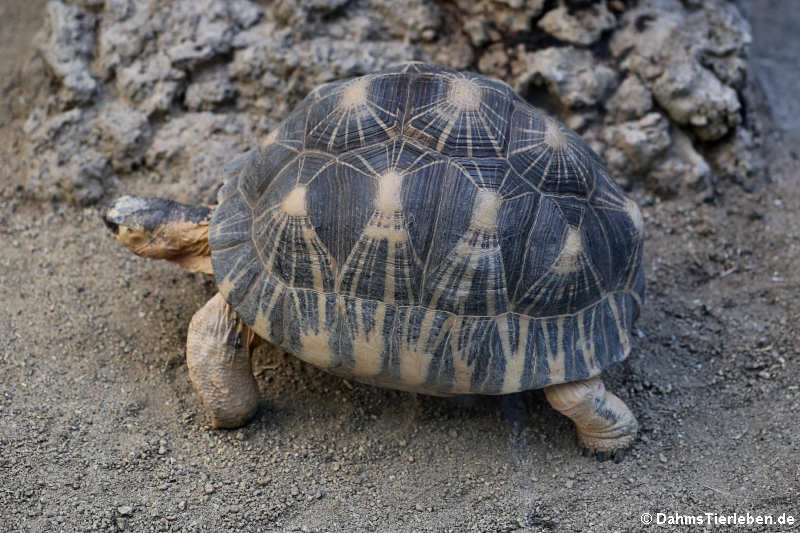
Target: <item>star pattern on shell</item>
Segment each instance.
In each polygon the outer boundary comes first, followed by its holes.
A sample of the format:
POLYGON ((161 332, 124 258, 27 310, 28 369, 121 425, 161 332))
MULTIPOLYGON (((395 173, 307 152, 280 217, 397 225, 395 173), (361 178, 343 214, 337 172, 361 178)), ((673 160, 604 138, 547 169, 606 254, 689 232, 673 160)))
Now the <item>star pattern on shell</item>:
POLYGON ((643 222, 637 206, 610 180, 599 158, 574 132, 527 104, 502 82, 433 65, 411 63, 359 78, 326 84, 309 95, 221 191, 209 234, 214 271, 226 300, 259 335, 330 371, 378 384, 445 394, 465 392, 501 393, 587 378, 627 355, 630 348, 629 328, 642 302, 645 281, 641 265, 643 222))

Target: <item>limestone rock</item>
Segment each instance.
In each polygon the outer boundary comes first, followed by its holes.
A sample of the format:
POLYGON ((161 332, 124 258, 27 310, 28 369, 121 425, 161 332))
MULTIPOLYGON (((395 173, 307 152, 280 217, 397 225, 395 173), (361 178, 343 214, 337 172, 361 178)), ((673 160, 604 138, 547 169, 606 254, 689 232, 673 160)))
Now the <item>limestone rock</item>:
POLYGON ((705 34, 704 29, 708 30, 709 21, 701 17, 689 17, 681 3, 676 0, 653 0, 625 13, 623 20, 623 28, 615 34, 611 41, 611 52, 622 61, 623 68, 639 75, 652 92, 657 103, 666 110, 672 120, 681 125, 689 126, 700 139, 707 141, 718 140, 739 124, 741 106, 735 90, 727 86, 698 60, 696 36, 705 34))
POLYGON ((186 89, 185 102, 187 108, 194 111, 211 110, 221 105, 232 102, 236 97, 238 91, 229 78, 225 69, 217 69, 210 71, 205 71, 199 79, 195 81, 186 89))
POLYGON ((163 113, 168 111, 176 96, 182 87, 186 76, 184 71, 174 68, 165 53, 158 52, 154 54, 137 59, 128 66, 119 69, 116 82, 118 90, 126 97, 131 104, 135 105, 147 115, 159 112, 163 113))
POLYGON ((737 128, 735 134, 719 143, 710 149, 708 155, 709 162, 718 176, 723 179, 727 179, 745 186, 745 188, 750 188, 749 184, 752 178, 764 172, 765 168, 765 163, 759 150, 757 142, 752 132, 744 128, 737 128))
POLYGON ((177 200, 192 203, 214 203, 217 189, 223 180, 223 169, 227 163, 241 153, 253 147, 253 140, 257 135, 265 136, 266 132, 258 132, 248 116, 236 113, 218 114, 207 112, 190 112, 175 118, 157 131, 145 156, 146 166, 158 175, 163 183, 162 192, 177 200))
POLYGON ((140 164, 151 138, 151 130, 147 115, 135 109, 116 102, 101 110, 98 114, 95 124, 99 131, 100 143, 104 152, 110 154, 113 167, 117 172, 129 172, 140 164))
POLYGON ((616 84, 616 73, 611 69, 596 62, 590 51, 570 46, 566 47, 553 47, 527 54, 525 69, 518 81, 517 89, 524 93, 531 84, 545 84, 549 90, 563 105, 573 108, 581 108, 594 105, 603 100, 616 84))
POLYGON ((277 0, 263 3, 249 0, 54 0, 48 4, 48 18, 39 42, 41 55, 58 88, 29 117, 21 143, 25 162, 24 175, 14 178, 36 197, 91 203, 125 185, 186 201, 212 201, 226 162, 254 146, 318 84, 379 70, 401 61, 422 60, 499 77, 580 133, 607 161, 618 179, 629 186, 637 182, 664 195, 688 190, 708 190, 715 174, 742 182, 759 171, 752 125, 740 98, 747 98, 745 71, 750 32, 734 3, 723 0, 639 0, 635 3, 606 0, 456 0, 444 3, 427 0, 277 0))
POLYGON ((643 116, 652 109, 653 105, 652 93, 642 82, 640 78, 634 74, 625 78, 606 105, 609 116, 613 122, 621 122, 638 119, 643 116))
POLYGON ((158 36, 165 32, 163 6, 159 6, 157 0, 109 0, 107 9, 100 25, 98 52, 98 64, 103 78, 111 78, 119 68, 128 66, 135 60, 141 60, 146 47, 157 47, 158 36))
POLYGON ((30 141, 25 150, 26 171, 25 188, 28 192, 40 198, 59 201, 71 200, 84 205, 92 204, 102 198, 105 188, 112 177, 112 171, 109 158, 106 154, 90 147, 97 144, 97 138, 92 123, 93 112, 82 108, 74 108, 46 119, 38 109, 32 112, 25 124, 23 130, 30 141))
POLYGON ((602 132, 602 137, 606 144, 615 148, 621 154, 615 154, 614 160, 609 162, 610 168, 617 174, 642 174, 649 170, 655 159, 666 152, 672 142, 669 132, 669 121, 660 113, 654 112, 646 115, 640 119, 605 127, 602 132))
POLYGON ((616 23, 615 17, 608 9, 604 0, 581 9, 570 10, 567 6, 563 5, 547 12, 537 23, 538 27, 560 40, 574 44, 587 45, 594 43, 599 39, 602 33, 615 27, 616 23))
POLYGON ((54 0, 47 4, 47 39, 39 49, 43 58, 51 73, 60 81, 63 91, 62 97, 64 106, 87 103, 95 93, 98 85, 90 70, 90 63, 93 55, 96 18, 79 7, 54 0))
POLYGON ((545 0, 483 0, 475 2, 468 0, 457 0, 456 4, 460 10, 465 15, 463 28, 474 46, 482 46, 490 42, 495 42, 512 34, 532 31, 534 19, 543 11, 545 0))

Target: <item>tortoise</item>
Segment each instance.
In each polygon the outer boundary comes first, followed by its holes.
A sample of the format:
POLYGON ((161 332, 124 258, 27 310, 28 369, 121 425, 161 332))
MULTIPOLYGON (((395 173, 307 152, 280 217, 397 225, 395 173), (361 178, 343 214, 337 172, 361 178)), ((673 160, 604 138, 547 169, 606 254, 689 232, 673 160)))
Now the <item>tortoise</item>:
POLYGON ((323 85, 312 91, 262 144, 230 163, 229 177, 218 192, 216 207, 187 205, 164 199, 124 196, 111 203, 103 218, 120 242, 139 256, 168 259, 191 271, 212 274, 220 291, 192 317, 188 332, 187 361, 189 376, 215 428, 236 428, 246 423, 256 411, 259 397, 250 362, 253 347, 263 339, 328 372, 378 386, 441 396, 467 394, 498 395, 541 388, 552 406, 575 422, 581 447, 606 456, 628 447, 636 437, 637 420, 625 404, 605 388, 600 373, 607 367, 627 357, 631 348, 630 329, 644 299, 645 283, 642 266, 643 219, 637 206, 610 177, 600 157, 573 131, 523 100, 508 85, 488 77, 424 63, 408 63, 384 71, 323 85))

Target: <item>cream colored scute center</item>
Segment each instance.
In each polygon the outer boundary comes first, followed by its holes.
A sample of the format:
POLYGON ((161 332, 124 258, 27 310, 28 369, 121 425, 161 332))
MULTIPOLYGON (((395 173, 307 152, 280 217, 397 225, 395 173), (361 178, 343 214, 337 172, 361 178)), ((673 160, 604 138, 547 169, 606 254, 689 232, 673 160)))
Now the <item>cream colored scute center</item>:
POLYGON ((344 109, 353 109, 367 104, 368 89, 370 80, 362 77, 349 83, 342 93, 340 104, 344 109))
POLYGON ((294 188, 282 202, 281 209, 289 216, 302 217, 307 216, 306 195, 306 187, 301 185, 294 188))
POLYGON ((479 108, 481 100, 481 88, 474 82, 467 79, 458 79, 452 82, 448 98, 448 102, 460 111, 474 111, 479 108))
POLYGON ((393 213, 401 210, 402 206, 402 198, 401 194, 403 179, 403 175, 397 171, 392 169, 385 172, 380 178, 378 195, 376 201, 376 210, 385 213, 393 213))
POLYGON ((471 225, 474 227, 488 232, 492 232, 496 230, 498 214, 502 199, 497 193, 492 191, 482 189, 477 192, 472 214, 471 225))
POLYGON ((631 219, 637 232, 637 233, 641 234, 643 231, 644 224, 642 215, 640 209, 634 201, 630 199, 626 199, 625 206, 625 210, 631 219))
POLYGON ((555 151, 563 151, 568 145, 567 137, 555 121, 551 119, 547 119, 545 124, 544 141, 545 145, 555 151))
POLYGON ((583 251, 583 247, 582 238, 580 232, 574 228, 570 227, 567 231, 567 233, 563 247, 555 263, 554 271, 561 274, 572 272, 578 269, 578 257, 583 251))

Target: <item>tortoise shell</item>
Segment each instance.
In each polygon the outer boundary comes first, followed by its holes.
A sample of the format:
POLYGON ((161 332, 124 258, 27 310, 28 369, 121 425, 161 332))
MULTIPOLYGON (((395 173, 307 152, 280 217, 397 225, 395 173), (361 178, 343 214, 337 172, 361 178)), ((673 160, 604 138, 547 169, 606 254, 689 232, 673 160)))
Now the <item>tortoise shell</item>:
POLYGON ((387 387, 444 395, 465 393, 502 394, 588 378, 629 355, 630 328, 643 300, 645 283, 642 267, 643 220, 637 207, 610 178, 600 158, 571 130, 534 108, 499 81, 438 66, 414 63, 381 72, 325 85, 312 92, 222 188, 209 231, 214 275, 227 302, 258 335, 308 362, 336 374, 387 387))

